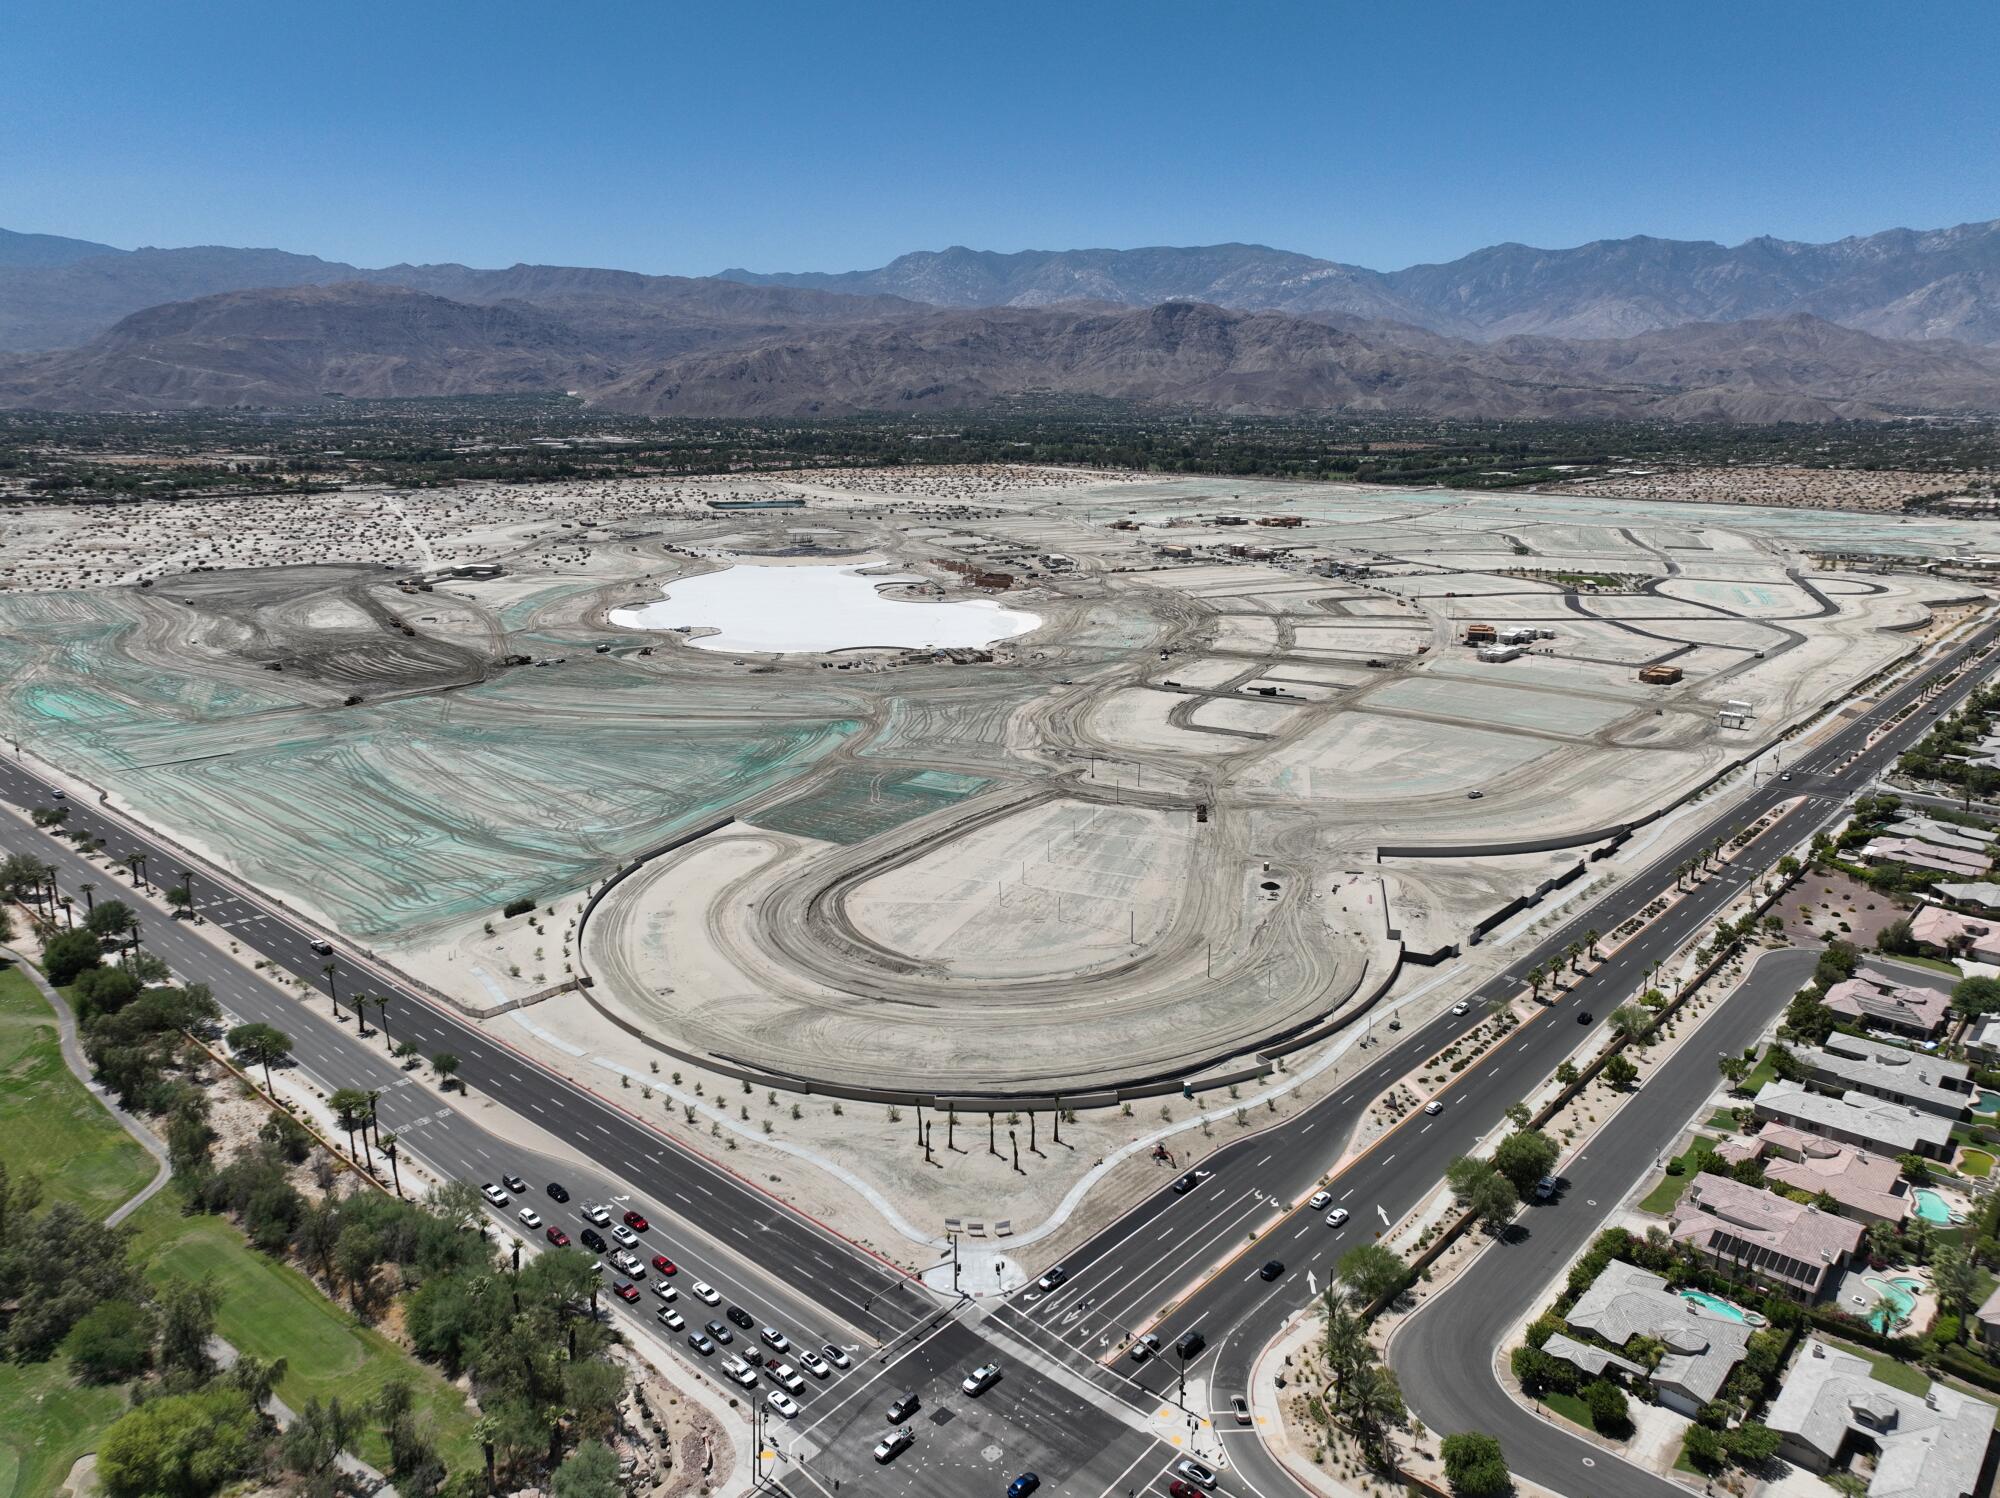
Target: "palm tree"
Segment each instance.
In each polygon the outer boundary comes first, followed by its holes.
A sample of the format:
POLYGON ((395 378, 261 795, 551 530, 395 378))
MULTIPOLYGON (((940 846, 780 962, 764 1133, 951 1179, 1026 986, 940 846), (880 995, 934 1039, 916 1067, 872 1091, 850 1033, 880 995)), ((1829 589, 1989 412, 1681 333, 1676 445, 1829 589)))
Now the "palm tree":
POLYGON ((78 884, 79 891, 84 897, 86 901, 86 909, 87 917, 94 912, 94 902, 93 893, 96 885, 88 880, 78 884))
POLYGON ((1538 963, 1529 969, 1525 977, 1530 985, 1533 998, 1538 1002, 1542 986, 1547 978, 1542 965, 1538 963))
POLYGON ((378 994, 374 1000, 378 1015, 378 1024, 381 1029, 386 1046, 392 1045, 392 1039, 386 1028, 386 1016, 391 1003, 390 995, 378 994))
POLYGON ((397 1147, 399 1139, 397 1132, 381 1133, 378 1126, 377 1143, 383 1150, 391 1164, 394 1187, 399 1197, 401 1196, 400 1177, 397 1162, 397 1147))
POLYGON ((282 1063, 288 1058, 292 1047, 292 1038, 271 1025, 260 1023, 246 1023, 231 1030, 226 1037, 230 1045, 244 1060, 263 1066, 267 1091, 276 1100, 270 1069, 274 1063, 282 1063))
POLYGON ((459 1070, 460 1064, 459 1058, 449 1052, 442 1052, 433 1056, 431 1062, 434 1071, 440 1079, 441 1087, 445 1090, 450 1090, 453 1075, 459 1070))
POLYGON ((146 861, 146 854, 142 851, 127 852, 123 860, 131 870, 134 884, 142 888, 145 887, 144 868, 146 861))
POLYGON ((1586 934, 1585 941, 1587 951, 1591 960, 1598 960, 1597 947, 1602 934, 1596 929, 1591 929, 1586 934))
MULTIPOLYGON (((373 1127, 376 1137, 376 1145, 380 1145, 379 1119, 377 1113, 377 1104, 382 1093, 382 1089, 368 1089, 366 1093, 368 1112, 368 1127, 373 1127)), ((364 1129, 364 1141, 366 1136, 366 1129, 364 1129)))
POLYGON ((1565 955, 1567 959, 1569 969, 1572 973, 1576 971, 1582 950, 1581 943, 1571 941, 1565 949, 1565 955))
POLYGON ((360 1154, 355 1147, 355 1134, 357 1129, 363 1129, 365 1142, 365 1124, 370 1103, 367 1093, 353 1088, 341 1088, 327 1097, 327 1105, 347 1135, 350 1156, 359 1160, 360 1154))
POLYGON ((337 964, 331 961, 323 964, 322 973, 326 981, 332 1005, 334 1018, 338 1021, 342 1018, 338 999, 336 982, 337 964))

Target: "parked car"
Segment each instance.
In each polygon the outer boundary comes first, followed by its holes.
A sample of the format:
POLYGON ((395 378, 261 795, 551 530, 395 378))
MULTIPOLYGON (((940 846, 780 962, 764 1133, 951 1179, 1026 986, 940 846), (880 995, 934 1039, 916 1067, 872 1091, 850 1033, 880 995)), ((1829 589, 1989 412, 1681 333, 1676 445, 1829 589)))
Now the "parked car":
POLYGON ((1535 1198, 1541 1201, 1551 1201, 1559 1192, 1561 1185, 1560 1179, 1554 1176, 1544 1175, 1537 1182, 1533 1189, 1535 1198))

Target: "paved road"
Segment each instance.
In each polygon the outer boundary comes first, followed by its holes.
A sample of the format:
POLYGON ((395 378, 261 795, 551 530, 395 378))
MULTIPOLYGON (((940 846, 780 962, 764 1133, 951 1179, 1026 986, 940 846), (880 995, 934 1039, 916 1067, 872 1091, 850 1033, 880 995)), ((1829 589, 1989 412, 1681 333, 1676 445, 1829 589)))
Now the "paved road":
MULTIPOLYGON (((445 1102, 404 1074, 381 1046, 330 1020, 329 1008, 248 970, 180 923, 148 917, 144 940, 186 978, 207 982, 232 1015, 276 1023, 296 1038, 298 1063, 325 1084, 384 1088, 382 1120, 443 1172, 483 1181, 515 1168, 535 1182, 560 1169, 578 1197, 637 1188, 667 1252, 749 1311, 795 1335, 846 1342, 874 1357, 811 1395, 777 1444, 807 1461, 783 1480, 798 1495, 825 1490, 819 1474, 866 1473, 875 1490, 958 1498, 975 1469, 1000 1479, 1033 1466, 1051 1493, 1161 1492, 1173 1450, 1150 1434, 1177 1387, 1169 1363, 1101 1365, 1097 1359, 1127 1330, 1155 1320, 1168 1340, 1200 1328, 1210 1347, 1191 1369, 1190 1406, 1208 1411, 1244 1387, 1254 1355, 1353 1243, 1414 1207, 1450 1161, 1498 1124, 1509 1101, 1540 1078, 1618 1003, 1642 988, 1654 965, 1741 891, 1745 876, 1728 869, 1709 879, 1445 1091, 1440 1118, 1411 1120, 1345 1171, 1330 1187, 1354 1215, 1339 1231, 1294 1206, 1315 1186, 1367 1097, 1480 1019, 1446 1015, 1399 1039, 1355 1088, 1217 1156, 1215 1176, 1184 1198, 1160 1190, 1069 1258, 1072 1279, 1052 1296, 1026 1291, 994 1310, 949 1316, 927 1292, 745 1181, 502 1046, 488 1032, 345 955, 342 984, 391 995, 390 1034, 461 1058, 470 1096, 445 1102), (882 1427, 881 1391, 908 1383, 948 1417, 919 1424, 918 1446, 887 1469, 873 1468, 865 1449, 882 1427), (517 1113, 603 1168, 600 1178, 528 1156, 501 1137, 517 1113), (954 1374, 998 1350, 1008 1376, 984 1399, 957 1398, 954 1374), (1209 1266, 1248 1248, 1250 1232, 1279 1217, 1254 1253, 1203 1282, 1209 1266), (1254 1271, 1269 1256, 1285 1260, 1284 1274, 1266 1283, 1254 1271)), ((1673 869, 1702 847, 1795 795, 1802 802, 1736 860, 1747 871, 1805 837, 1930 721, 1927 710, 1849 765, 1866 735, 1923 692, 1921 682, 1903 689, 1735 807, 1719 813, 1521 957, 1480 992, 1485 1003, 1518 993, 1522 975, 1595 927, 1608 933, 1675 884, 1673 869)), ((210 871, 196 876, 202 916, 277 971, 323 982, 310 934, 294 918, 210 871)), ((73 802, 72 825, 105 837, 109 851, 146 850, 150 875, 174 878, 187 861, 150 833, 98 807, 73 802)), ((57 865, 64 890, 115 878, 14 817, 0 817, 0 847, 25 849, 57 865)), ((1232 1444, 1233 1486, 1274 1498, 1292 1486, 1253 1440, 1232 1444)), ((21 808, 52 804, 44 784, 17 764, 0 762, 0 800, 21 808)), ((1995 635, 1990 627, 1950 657, 1955 662, 1995 635)))
POLYGON ((1603 1449, 1535 1417, 1515 1403, 1493 1374, 1491 1354, 1512 1327, 1547 1297, 1548 1285, 1599 1229, 1607 1213, 1653 1170, 1664 1143, 1719 1085, 1717 1057, 1741 1052, 1810 979, 1818 952, 1790 949, 1763 955, 1731 1001, 1709 1015, 1692 1037, 1647 1079, 1642 1096, 1625 1106, 1564 1170, 1567 1188, 1556 1202, 1525 1209, 1508 1239, 1490 1248, 1448 1287, 1423 1305, 1394 1335, 1391 1356, 1411 1408, 1430 1423, 1437 1418, 1500 1437, 1511 1471, 1561 1492, 1588 1493, 1594 1498, 1673 1498, 1686 1492, 1677 1484, 1606 1456, 1603 1449))

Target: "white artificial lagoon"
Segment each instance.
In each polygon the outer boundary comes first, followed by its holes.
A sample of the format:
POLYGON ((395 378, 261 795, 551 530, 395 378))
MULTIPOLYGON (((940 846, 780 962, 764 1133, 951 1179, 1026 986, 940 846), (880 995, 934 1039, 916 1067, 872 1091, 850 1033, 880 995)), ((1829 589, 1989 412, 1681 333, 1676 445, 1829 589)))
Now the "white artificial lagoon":
POLYGON ((900 600, 882 596, 879 587, 916 578, 861 575, 876 562, 843 565, 737 565, 674 584, 658 603, 610 611, 610 621, 621 626, 651 629, 708 628, 717 632, 691 639, 692 646, 713 651, 764 653, 817 653, 867 647, 928 648, 975 648, 1032 631, 1041 623, 1037 615, 1004 608, 989 599, 900 600))

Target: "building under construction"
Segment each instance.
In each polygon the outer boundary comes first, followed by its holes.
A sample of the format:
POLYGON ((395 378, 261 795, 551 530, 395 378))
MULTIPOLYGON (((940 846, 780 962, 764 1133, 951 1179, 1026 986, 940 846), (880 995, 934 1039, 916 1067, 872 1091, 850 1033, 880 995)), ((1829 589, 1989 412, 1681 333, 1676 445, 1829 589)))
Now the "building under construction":
POLYGON ((1649 685, 1670 685, 1680 683, 1683 678, 1682 668, 1670 665, 1649 665, 1641 668, 1637 673, 1638 679, 1641 683, 1649 685))

